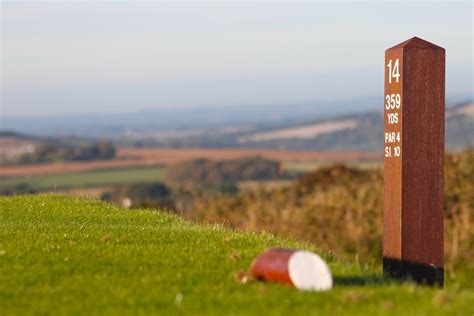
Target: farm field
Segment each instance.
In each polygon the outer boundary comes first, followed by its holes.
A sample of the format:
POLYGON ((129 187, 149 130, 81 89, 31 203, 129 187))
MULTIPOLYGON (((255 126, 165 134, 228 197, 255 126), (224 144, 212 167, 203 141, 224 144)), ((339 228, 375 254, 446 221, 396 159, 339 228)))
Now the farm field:
POLYGON ((365 161, 380 161, 382 158, 381 154, 376 152, 352 152, 330 151, 301 151, 279 150, 253 149, 233 148, 211 149, 202 148, 190 149, 167 149, 135 148, 119 148, 117 155, 122 158, 160 159, 163 163, 171 163, 177 161, 190 160, 200 158, 204 158, 214 160, 220 160, 259 156, 263 158, 281 161, 304 161, 327 160, 340 162, 345 161, 352 161, 356 160, 365 161))
POLYGON ((131 159, 127 160, 123 159, 122 160, 116 159, 114 160, 103 160, 79 162, 65 162, 45 163, 3 166, 0 166, 0 177, 31 176, 51 174, 72 173, 84 172, 96 170, 132 168, 154 167, 163 165, 159 161, 142 159, 131 159))
MULTIPOLYGON (((120 148, 117 159, 85 162, 70 162, 0 166, 0 189, 14 188, 20 185, 26 185, 30 189, 38 191, 51 191, 64 193, 79 194, 84 193, 88 196, 97 196, 99 187, 103 187, 120 184, 163 182, 167 165, 178 162, 203 158, 213 160, 223 160, 258 156, 282 162, 282 167, 288 174, 293 176, 304 173, 335 163, 339 162, 364 168, 380 166, 379 154, 369 153, 315 152, 284 151, 272 150, 215 149, 140 149, 120 148), (95 192, 84 190, 94 188, 95 192)), ((261 186, 255 183, 241 186, 247 188, 261 186)), ((274 183, 265 183, 264 187, 273 187, 274 183)))
POLYGON ((253 149, 149 149, 119 148, 117 154, 117 159, 111 160, 80 162, 69 162, 0 166, 0 177, 19 176, 74 172, 81 172, 102 169, 117 169, 124 168, 161 166, 183 161, 197 159, 201 158, 213 160, 221 160, 260 156, 264 158, 281 161, 301 162, 308 161, 325 161, 342 162, 355 161, 374 162, 381 161, 381 154, 369 152, 328 152, 294 151, 267 150, 253 149))
POLYGON ((288 314, 331 315, 355 314, 362 315, 472 315, 474 303, 474 291, 463 271, 458 271, 456 280, 447 277, 445 289, 432 288, 408 283, 401 284, 382 277, 380 267, 362 265, 356 261, 341 261, 336 255, 318 251, 315 246, 281 238, 267 233, 262 234, 233 231, 214 225, 197 225, 173 215, 151 210, 127 210, 91 199, 66 197, 55 195, 0 197, 0 314, 5 315, 47 314, 54 310, 55 314, 141 314, 220 315, 224 314, 245 315, 284 315, 288 314), (287 286, 250 280, 244 278, 253 258, 266 248, 276 246, 308 249, 320 253, 329 265, 334 277, 334 288, 327 292, 300 292, 287 286))
MULTIPOLYGON (((123 184, 146 183, 163 182, 166 170, 165 166, 159 167, 145 167, 91 170, 82 172, 71 172, 33 175, 29 176, 22 176, 0 177, 0 188, 9 188, 24 184, 28 185, 28 188, 40 191, 50 191, 77 195, 94 196, 100 196, 100 193, 112 185, 123 184)), ((291 161, 283 163, 283 169, 291 175, 295 175, 309 172, 333 164, 332 162, 314 161, 291 161)), ((287 180, 257 181, 253 180, 240 182, 239 187, 244 190, 261 188, 259 187, 271 188, 288 185, 291 181, 287 180)), ((382 165, 376 162, 350 162, 346 165, 362 168, 376 168, 382 165)))
POLYGON ((214 160, 220 160, 259 156, 264 158, 293 163, 304 162, 330 161, 335 162, 352 162, 356 161, 367 162, 381 162, 381 153, 363 152, 316 152, 272 150, 234 149, 151 149, 119 148, 117 154, 117 159, 110 160, 79 162, 67 162, 39 164, 0 166, 0 177, 29 176, 45 174, 79 172, 104 169, 116 169, 140 167, 151 167, 162 166, 182 161, 202 158, 214 160))
POLYGON ((74 188, 94 187, 117 184, 145 183, 158 182, 163 180, 165 171, 165 167, 147 167, 143 168, 131 168, 117 169, 95 170, 87 171, 79 173, 69 173, 51 174, 31 176, 26 176, 8 177, 0 178, 0 188, 5 187, 10 187, 22 184, 28 184, 31 189, 38 190, 50 190, 74 188))

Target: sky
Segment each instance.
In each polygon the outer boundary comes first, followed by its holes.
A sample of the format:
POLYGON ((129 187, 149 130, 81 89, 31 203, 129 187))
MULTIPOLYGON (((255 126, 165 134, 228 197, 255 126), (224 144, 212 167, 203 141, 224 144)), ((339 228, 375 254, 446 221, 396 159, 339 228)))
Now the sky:
POLYGON ((241 106, 319 102, 383 95, 384 53, 386 49, 414 36, 418 36, 445 48, 447 52, 447 97, 471 95, 473 87, 473 2, 299 2, 223 2, 51 1, 1 1, 1 117, 43 116, 131 112, 163 108, 214 106, 241 106))

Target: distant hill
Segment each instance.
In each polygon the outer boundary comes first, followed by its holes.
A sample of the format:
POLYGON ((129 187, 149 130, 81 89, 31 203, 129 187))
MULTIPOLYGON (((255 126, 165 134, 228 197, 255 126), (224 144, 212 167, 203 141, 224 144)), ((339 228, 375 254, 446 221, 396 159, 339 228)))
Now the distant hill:
POLYGON ((319 150, 376 151, 383 147, 383 116, 381 112, 368 112, 370 113, 345 116, 328 120, 311 122, 307 124, 266 131, 244 136, 238 139, 239 144, 246 147, 259 147, 270 148, 319 150))
POLYGON ((449 149, 459 149, 467 147, 474 147, 474 102, 466 102, 449 109, 446 114, 446 143, 449 149))
POLYGON ((109 159, 115 157, 115 148, 107 141, 74 137, 46 137, 29 135, 10 130, 0 130, 0 164, 31 163, 58 161, 92 160, 97 159, 109 159))
MULTIPOLYGON (((129 132, 116 140, 123 144, 141 147, 155 146, 162 147, 230 147, 260 148, 294 150, 326 150, 359 151, 380 151, 383 146, 383 113, 379 111, 369 111, 364 113, 358 113, 320 120, 310 120, 295 122, 269 122, 258 124, 239 125, 222 128, 194 129, 167 131, 129 132)), ((457 150, 474 146, 474 102, 466 102, 446 108, 446 144, 448 149, 457 150)))
POLYGON ((39 139, 33 136, 22 134, 14 131, 6 130, 0 130, 0 163, 14 159, 26 154, 30 154, 34 152, 36 148, 36 146, 40 143, 39 139))
POLYGON ((231 106, 214 107, 198 106, 194 108, 174 108, 140 111, 129 113, 91 114, 55 117, 6 117, 0 118, 0 125, 2 129, 16 130, 26 133, 45 136, 111 137, 115 137, 131 131, 140 133, 160 131, 192 130, 201 129, 222 129, 231 126, 258 125, 290 123, 294 124, 304 122, 308 117, 327 118, 333 117, 347 113, 349 102, 351 106, 351 113, 362 113, 378 108, 382 97, 369 97, 350 100, 339 100, 327 102, 316 102, 281 104, 257 104, 253 106, 242 106, 238 104, 231 106))
MULTIPOLYGON (((188 112, 179 109, 174 112, 151 113, 147 119, 141 114, 131 115, 128 122, 119 114, 109 118, 103 117, 88 122, 86 118, 78 119, 68 130, 66 121, 58 125, 51 124, 51 130, 41 128, 47 125, 46 119, 40 119, 39 123, 31 122, 31 129, 16 129, 26 133, 36 129, 56 136, 34 137, 26 136, 7 131, 3 131, 4 137, 12 137, 23 142, 27 139, 63 146, 74 144, 79 145, 96 138, 109 138, 117 145, 139 147, 204 148, 227 148, 232 147, 303 150, 380 151, 383 146, 383 112, 372 110, 374 100, 369 99, 370 106, 359 106, 360 99, 349 107, 358 110, 350 114, 342 114, 330 116, 319 113, 309 105, 290 107, 258 107, 254 109, 220 109, 213 112, 209 109, 203 109, 201 114, 196 110, 188 112), (63 134, 67 130, 70 134, 63 134)), ((470 101, 449 106, 446 111, 446 144, 448 149, 457 150, 474 146, 474 103, 470 101)), ((2 145, 0 131, 0 150, 2 145)), ((345 109, 349 108, 346 102, 345 109)))
MULTIPOLYGON (((334 150, 363 150, 376 151, 383 147, 383 116, 382 112, 369 112, 369 113, 345 116, 328 120, 312 122, 295 126, 273 129, 246 135, 238 138, 238 143, 243 146, 250 147, 280 148, 289 149, 334 150)), ((448 108, 446 112, 446 142, 447 148, 455 150, 474 146, 474 102, 467 102, 448 108)))

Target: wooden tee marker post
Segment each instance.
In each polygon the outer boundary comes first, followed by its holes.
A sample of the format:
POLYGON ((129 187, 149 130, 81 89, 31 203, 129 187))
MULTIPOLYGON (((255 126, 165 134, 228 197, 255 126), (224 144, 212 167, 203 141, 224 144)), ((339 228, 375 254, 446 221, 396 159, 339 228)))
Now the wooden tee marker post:
POLYGON ((384 144, 384 198, 383 269, 385 274, 400 279, 412 279, 419 283, 442 286, 444 282, 444 265, 443 244, 444 238, 443 219, 444 171, 445 86, 445 49, 415 37, 386 50, 385 55, 384 144))

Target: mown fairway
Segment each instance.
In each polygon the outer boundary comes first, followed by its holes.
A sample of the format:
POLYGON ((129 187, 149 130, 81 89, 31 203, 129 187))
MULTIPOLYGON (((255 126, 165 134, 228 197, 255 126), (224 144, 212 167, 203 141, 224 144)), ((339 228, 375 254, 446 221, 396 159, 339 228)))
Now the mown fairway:
POLYGON ((342 262, 335 257, 324 254, 335 277, 335 288, 329 292, 315 293, 303 293, 287 286, 257 282, 241 283, 236 275, 248 269, 252 259, 268 246, 280 246, 316 249, 312 246, 285 240, 270 235, 235 232, 216 226, 202 226, 187 222, 175 216, 151 210, 125 210, 95 200, 52 195, 0 197, 0 315, 48 314, 115 314, 260 315, 344 315, 350 313, 361 315, 373 314, 422 315, 448 314, 453 315, 472 315, 474 311, 474 290, 471 285, 459 284, 448 278, 446 288, 442 290, 411 284, 399 284, 380 277, 380 270, 361 266, 356 262, 342 262))
POLYGON ((105 185, 119 184, 142 183, 159 182, 163 180, 165 171, 165 167, 150 167, 148 168, 133 168, 119 169, 95 170, 78 173, 65 173, 41 175, 28 177, 24 176, 0 178, 0 187, 10 187, 24 183, 29 185, 30 188, 37 190, 51 190, 68 188, 87 187, 93 187, 105 185))

